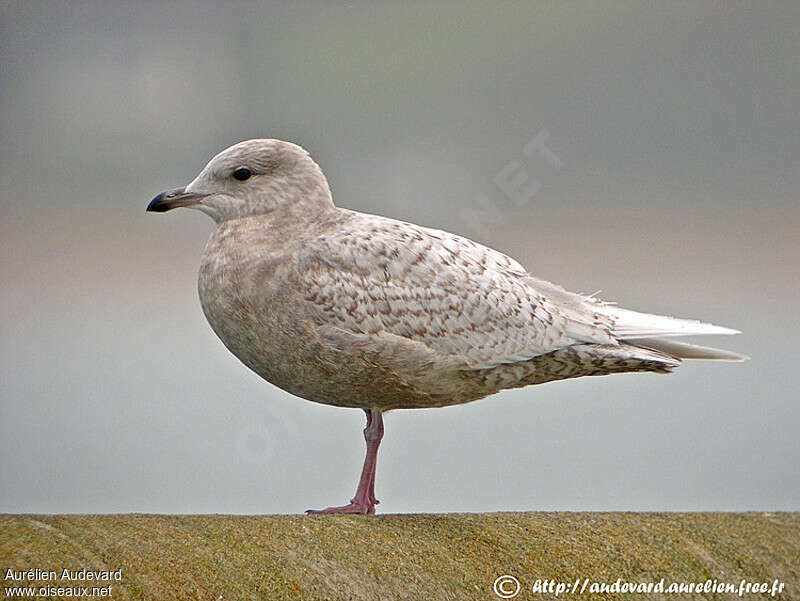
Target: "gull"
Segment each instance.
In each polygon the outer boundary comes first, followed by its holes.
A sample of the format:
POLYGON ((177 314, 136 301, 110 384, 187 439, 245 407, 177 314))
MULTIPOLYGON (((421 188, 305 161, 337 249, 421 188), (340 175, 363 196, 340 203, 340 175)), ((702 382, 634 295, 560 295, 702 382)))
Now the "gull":
POLYGON ((685 359, 741 361, 745 355, 673 340, 684 335, 735 334, 735 330, 696 321, 637 312, 569 291, 532 275, 514 259, 461 236, 397 220, 335 207, 324 173, 303 148, 274 138, 243 141, 217 154, 189 185, 156 195, 146 210, 158 213, 185 206, 208 214, 217 224, 202 253, 198 282, 201 307, 210 325, 227 348, 250 369, 275 386, 304 399, 333 406, 362 409, 366 414, 366 455, 356 492, 349 504, 307 512, 374 514, 377 501, 374 490, 377 453, 384 431, 382 414, 395 409, 444 407, 474 401, 503 390, 570 378, 626 372, 669 373, 685 359))

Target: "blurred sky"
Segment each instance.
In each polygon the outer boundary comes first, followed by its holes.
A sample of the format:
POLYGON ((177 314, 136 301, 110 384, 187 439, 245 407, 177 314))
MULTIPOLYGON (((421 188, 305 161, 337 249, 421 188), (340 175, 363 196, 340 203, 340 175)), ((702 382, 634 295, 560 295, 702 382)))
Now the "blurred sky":
POLYGON ((800 397, 793 374, 798 367, 800 229, 800 3, 628 3, 390 3, 36 2, 0 3, 0 278, 0 512, 63 512, 289 513, 346 502, 352 495, 363 459, 363 413, 304 402, 265 383, 231 356, 206 324, 197 299, 196 276, 201 250, 214 224, 200 212, 144 213, 154 194, 189 182, 212 156, 237 140, 275 136, 306 146, 328 175, 336 204, 461 233, 515 256, 537 276, 641 310, 708 320, 743 330, 740 336, 698 340, 753 355, 746 364, 687 363, 674 374, 587 378, 510 391, 461 407, 389 413, 378 465, 377 490, 383 512, 530 510, 800 510, 800 397), (517 196, 501 190, 508 175, 529 178, 517 196))

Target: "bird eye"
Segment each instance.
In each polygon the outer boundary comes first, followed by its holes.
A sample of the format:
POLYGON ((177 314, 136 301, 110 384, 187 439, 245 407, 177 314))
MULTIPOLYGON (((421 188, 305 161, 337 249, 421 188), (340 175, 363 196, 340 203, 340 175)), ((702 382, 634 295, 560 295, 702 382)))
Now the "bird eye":
POLYGON ((241 181, 247 180, 251 176, 251 172, 248 168, 240 167, 233 171, 233 177, 238 180, 241 181))

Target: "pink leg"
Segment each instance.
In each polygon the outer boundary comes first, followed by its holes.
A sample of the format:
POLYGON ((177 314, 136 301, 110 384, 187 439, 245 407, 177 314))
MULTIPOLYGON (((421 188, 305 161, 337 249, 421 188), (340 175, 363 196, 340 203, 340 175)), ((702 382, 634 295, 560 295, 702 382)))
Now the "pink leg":
POLYGON ((328 508, 321 510, 306 510, 307 514, 347 513, 352 514, 375 514, 375 505, 380 502, 375 498, 374 487, 377 453, 384 431, 381 411, 373 408, 365 411, 367 418, 367 424, 364 430, 364 435, 367 447, 365 459, 361 475, 355 495, 348 505, 328 508))

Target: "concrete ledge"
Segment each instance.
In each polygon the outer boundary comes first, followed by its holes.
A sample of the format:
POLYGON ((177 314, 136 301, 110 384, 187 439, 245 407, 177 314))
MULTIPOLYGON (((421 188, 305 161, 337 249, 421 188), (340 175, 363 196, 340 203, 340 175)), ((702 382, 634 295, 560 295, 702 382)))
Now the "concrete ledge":
MULTIPOLYGON (((2 586, 111 586, 112 599, 202 599, 207 601, 267 599, 345 599, 498 600, 492 586, 498 576, 506 574, 516 576, 522 585, 516 600, 556 598, 554 593, 534 593, 530 588, 540 579, 571 583, 580 578, 611 584, 618 580, 637 582, 731 582, 781 582, 786 585, 776 599, 800 599, 800 513, 524 513, 345 516, 0 515, 0 566, 4 579, 8 570, 55 570, 60 579, 62 569, 122 570, 121 581, 3 581, 2 586)), ((589 594, 588 589, 582 594, 561 593, 560 599, 665 599, 738 599, 733 593, 658 594, 589 594)), ((770 593, 744 595, 745 599, 770 598, 770 593)))

